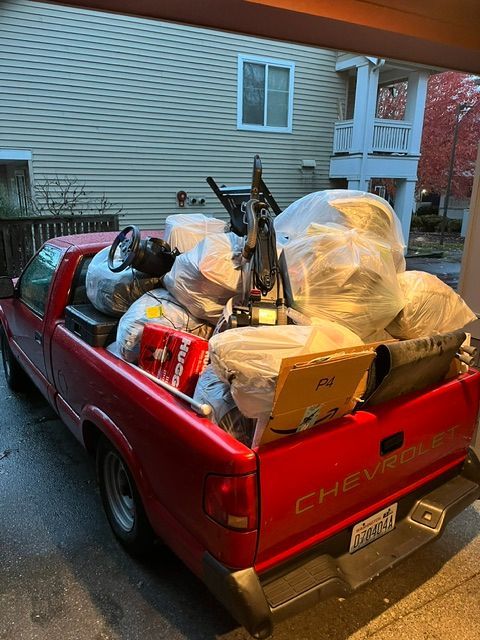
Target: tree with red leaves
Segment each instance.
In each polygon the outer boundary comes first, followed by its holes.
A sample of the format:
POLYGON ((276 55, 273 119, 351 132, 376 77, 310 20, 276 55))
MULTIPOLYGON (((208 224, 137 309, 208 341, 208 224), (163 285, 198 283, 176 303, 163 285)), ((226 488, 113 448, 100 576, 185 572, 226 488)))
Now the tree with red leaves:
POLYGON ((378 93, 376 117, 377 118, 396 120, 403 120, 405 112, 408 86, 406 81, 401 81, 385 86, 380 86, 378 93))
POLYGON ((480 89, 474 76, 450 71, 430 76, 428 87, 421 147, 421 157, 419 163, 417 188, 418 194, 424 189, 438 194, 445 193, 447 183, 456 121, 458 117, 458 138, 455 150, 455 160, 452 173, 451 195, 460 198, 470 197, 473 180, 474 167, 480 136, 480 89))

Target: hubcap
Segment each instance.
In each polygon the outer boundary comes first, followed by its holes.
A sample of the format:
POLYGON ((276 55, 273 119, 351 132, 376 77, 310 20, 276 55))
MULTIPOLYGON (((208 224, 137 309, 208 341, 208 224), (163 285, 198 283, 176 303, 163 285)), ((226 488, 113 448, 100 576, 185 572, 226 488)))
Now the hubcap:
POLYGON ((129 532, 133 529, 135 521, 135 508, 132 487, 123 463, 119 457, 113 452, 109 451, 105 456, 103 472, 104 476, 106 495, 110 508, 112 514, 119 527, 125 532, 129 532))

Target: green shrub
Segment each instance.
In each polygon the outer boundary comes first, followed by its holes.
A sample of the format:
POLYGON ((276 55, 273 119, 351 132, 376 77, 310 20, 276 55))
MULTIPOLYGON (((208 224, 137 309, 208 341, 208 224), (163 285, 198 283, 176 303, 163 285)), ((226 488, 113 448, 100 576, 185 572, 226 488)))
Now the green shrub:
POLYGON ((448 232, 453 233, 460 233, 462 225, 462 221, 458 219, 447 219, 447 228, 448 232))
POLYGON ((439 231, 442 220, 442 216, 435 214, 425 215, 421 216, 421 229, 426 232, 430 232, 439 231))
POLYGON ((417 215, 413 215, 411 221, 411 229, 422 229, 422 219, 421 217, 417 215))
POLYGON ((416 215, 421 216, 434 214, 438 214, 438 207, 435 207, 430 204, 423 204, 418 207, 416 211, 416 215))

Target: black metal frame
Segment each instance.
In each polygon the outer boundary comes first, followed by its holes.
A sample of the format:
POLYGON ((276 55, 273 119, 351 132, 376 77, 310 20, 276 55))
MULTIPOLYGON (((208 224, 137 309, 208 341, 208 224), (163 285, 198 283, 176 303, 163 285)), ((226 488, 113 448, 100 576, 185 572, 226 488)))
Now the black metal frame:
MULTIPOLYGON (((251 198, 251 185, 239 186, 219 186, 212 177, 207 177, 206 180, 208 184, 228 213, 231 221, 231 230, 238 235, 244 237, 247 233, 247 227, 244 221, 244 212, 241 206, 251 198)), ((281 210, 273 195, 262 178, 260 181, 259 200, 267 203, 275 215, 279 215, 281 210)))

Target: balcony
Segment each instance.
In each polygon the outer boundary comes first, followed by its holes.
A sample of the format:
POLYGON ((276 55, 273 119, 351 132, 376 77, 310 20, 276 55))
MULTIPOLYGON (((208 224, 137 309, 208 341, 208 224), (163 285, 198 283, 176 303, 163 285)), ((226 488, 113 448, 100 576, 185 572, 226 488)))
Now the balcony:
MULTIPOLYGON (((367 153, 409 154, 410 136, 412 127, 411 123, 405 121, 381 119, 376 118, 374 121, 373 132, 373 138, 367 148, 367 153)), ((335 123, 333 154, 340 154, 359 153, 362 149, 353 149, 353 132, 354 120, 347 120, 335 123)))

